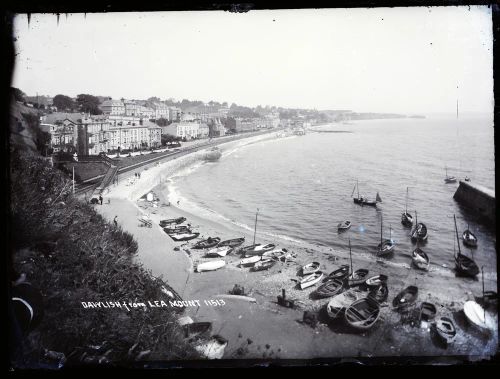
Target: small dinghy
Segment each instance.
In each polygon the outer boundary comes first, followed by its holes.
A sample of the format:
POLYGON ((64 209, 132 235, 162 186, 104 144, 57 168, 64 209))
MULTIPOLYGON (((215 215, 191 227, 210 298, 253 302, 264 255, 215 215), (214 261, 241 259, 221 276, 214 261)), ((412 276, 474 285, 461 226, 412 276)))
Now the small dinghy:
POLYGON ((424 270, 428 270, 429 268, 430 260, 427 254, 422 250, 418 247, 412 251, 412 261, 413 265, 419 269, 424 270))
POLYGON ((379 318, 380 314, 380 306, 378 302, 369 297, 365 297, 367 298, 360 299, 351 304, 346 310, 344 316, 347 323, 352 327, 356 329, 363 330, 367 330, 374 326, 379 318))
POLYGON ((466 317, 470 324, 483 331, 490 329, 490 327, 487 322, 486 313, 483 307, 474 301, 467 301, 464 305, 463 311, 466 317))
POLYGON ((205 256, 208 257, 224 257, 229 254, 230 254, 233 249, 232 248, 228 246, 223 246, 225 247, 219 247, 213 248, 209 250, 208 251, 205 256))
POLYGON ((265 259, 267 260, 263 260, 257 261, 251 269, 251 271, 260 271, 267 270, 274 266, 277 262, 276 260, 270 259, 265 259))
POLYGON ((468 229, 464 231, 462 236, 464 245, 470 247, 477 247, 477 237, 468 229))
POLYGON ((411 231, 410 235, 412 242, 420 241, 422 242, 426 241, 428 237, 428 233, 426 225, 424 223, 418 222, 417 215, 417 211, 415 211, 416 224, 415 228, 411 231))
POLYGON ((262 259, 261 256, 250 256, 252 257, 245 258, 241 260, 240 259, 239 265, 241 266, 245 266, 252 265, 261 260, 262 259))
POLYGON ((195 347, 195 349, 209 359, 220 359, 223 357, 225 349, 228 343, 226 339, 218 335, 214 335, 209 341, 199 345, 195 347))
POLYGON ((337 279, 330 279, 321 285, 314 293, 316 297, 321 298, 325 298, 334 296, 338 294, 343 290, 345 286, 345 282, 341 280, 337 279))
POLYGON ((271 258, 280 261, 285 261, 285 262, 290 259, 296 258, 296 254, 288 251, 286 248, 282 248, 284 249, 277 249, 266 252, 262 254, 263 259, 264 258, 271 258))
POLYGON ((206 336, 207 335, 211 332, 212 328, 212 323, 210 322, 196 322, 192 323, 188 323, 183 325, 182 327, 184 332, 185 338, 194 339, 195 339, 206 336))
POLYGON ((198 264, 197 268, 197 272, 209 271, 213 271, 223 267, 227 264, 224 260, 216 260, 218 261, 214 261, 206 262, 198 264))
POLYGON ((232 239, 223 241, 218 244, 218 247, 228 246, 234 248, 240 246, 243 242, 244 244, 245 238, 243 237, 240 238, 232 239))
POLYGON ((319 282, 323 277, 324 274, 320 271, 318 271, 305 277, 300 281, 299 285, 301 289, 304 289, 313 286, 319 282))
POLYGON ((351 287, 357 286, 361 284, 365 283, 369 270, 367 269, 358 269, 352 274, 348 277, 348 285, 351 287))
POLYGON ((337 295, 332 298, 327 305, 326 309, 329 317, 333 319, 337 318, 347 307, 356 301, 363 295, 359 292, 351 290, 348 290, 337 295))
POLYGON ((403 226, 407 227, 411 227, 413 224, 413 218, 410 213, 406 212, 404 212, 403 214, 402 212, 401 222, 403 226))
POLYGON ((458 253, 455 258, 456 269, 458 273, 465 276, 474 277, 478 275, 479 271, 479 269, 476 263, 470 258, 460 253, 458 253))
POLYGON ((446 173, 446 175, 444 181, 446 183, 455 183, 457 181, 456 177, 452 176, 448 176, 447 171, 447 167, 445 167, 446 173))
POLYGON ((169 234, 186 233, 191 233, 191 229, 189 227, 185 226, 180 226, 182 227, 169 228, 167 227, 163 228, 163 229, 165 233, 171 235, 169 234))
POLYGON ((211 248, 215 246, 220 242, 220 238, 219 237, 211 238, 213 237, 209 237, 206 239, 198 242, 191 248, 196 249, 202 249, 211 248))
POLYGON ((351 226, 352 225, 351 221, 347 220, 345 220, 338 224, 338 231, 344 231, 348 230, 351 226))
POLYGON ((302 267, 302 275, 307 275, 315 273, 315 272, 319 271, 320 265, 320 263, 318 262, 312 262, 302 267))
POLYGON ((377 287, 387 283, 388 277, 385 275, 381 274, 368 278, 365 282, 367 286, 372 287, 377 287))
POLYGON ((184 217, 180 217, 178 218, 163 220, 160 221, 160 226, 162 227, 166 227, 167 225, 174 224, 180 224, 186 221, 186 218, 184 217))
POLYGON ((418 288, 415 286, 409 286, 406 288, 397 295, 393 300, 393 306, 395 310, 403 309, 411 305, 415 304, 416 301, 418 296, 418 288))
POLYGON ((331 272, 324 280, 325 281, 332 279, 337 279, 342 280, 346 279, 349 274, 349 265, 342 265, 337 269, 331 272))
POLYGON ((435 305, 431 303, 427 302, 422 302, 420 310, 420 320, 427 321, 429 321, 433 319, 437 313, 437 309, 435 305))
POLYGON ((450 318, 446 317, 441 317, 433 324, 433 328, 441 341, 446 345, 450 344, 454 341, 456 334, 456 330, 453 322, 450 318))
POLYGON ((246 257, 252 256, 255 255, 261 255, 266 252, 274 249, 277 246, 274 244, 265 244, 267 245, 261 244, 255 244, 257 245, 253 245, 243 248, 242 251, 246 257))
POLYGON ((169 234, 169 236, 175 241, 185 241, 193 239, 198 237, 200 233, 196 232, 197 233, 187 233, 169 234))
POLYGON ((382 283, 382 284, 378 286, 371 289, 368 296, 372 298, 374 300, 381 304, 387 300, 389 291, 386 283, 382 283))

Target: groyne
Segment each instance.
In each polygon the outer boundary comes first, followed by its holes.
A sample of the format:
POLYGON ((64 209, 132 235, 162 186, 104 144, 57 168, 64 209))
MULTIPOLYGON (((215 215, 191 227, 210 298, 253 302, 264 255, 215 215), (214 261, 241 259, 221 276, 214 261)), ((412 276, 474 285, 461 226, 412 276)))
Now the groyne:
POLYGON ((495 191, 478 184, 463 181, 459 181, 459 186, 454 195, 454 199, 463 206, 470 212, 478 216, 481 221, 489 223, 496 224, 496 206, 495 191))

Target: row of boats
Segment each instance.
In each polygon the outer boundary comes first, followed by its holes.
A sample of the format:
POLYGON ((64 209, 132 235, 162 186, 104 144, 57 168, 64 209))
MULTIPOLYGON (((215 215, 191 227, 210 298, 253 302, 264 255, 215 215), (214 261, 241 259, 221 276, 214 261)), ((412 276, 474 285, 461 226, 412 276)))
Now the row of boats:
MULTIPOLYGON (((404 227, 412 228, 410 232, 410 237, 412 242, 417 244, 416 248, 412 251, 412 264, 419 269, 428 270, 430 263, 430 258, 418 244, 427 242, 428 236, 428 230, 426 225, 422 222, 418 222, 417 211, 415 211, 415 225, 413 228, 413 216, 409 213, 407 208, 408 194, 408 187, 407 189, 405 209, 401 216, 401 222, 404 227)), ((457 272, 462 275, 474 277, 479 273, 479 268, 472 258, 465 255, 461 252, 455 215, 454 214, 455 229, 457 237, 458 247, 458 254, 454 251, 454 256, 457 272)), ((381 215, 381 223, 380 242, 377 247, 377 255, 384 256, 391 254, 395 247, 395 242, 392 238, 392 228, 390 228, 390 235, 389 239, 383 239, 383 219, 381 215)), ((468 226, 466 230, 462 233, 462 240, 464 245, 471 248, 477 247, 478 239, 468 226)), ((358 190, 358 197, 352 199, 358 204, 376 206, 376 203, 381 201, 379 194, 377 192, 377 200, 372 202, 359 195, 359 188, 358 190)), ((346 220, 339 223, 337 227, 339 232, 345 231, 351 228, 352 224, 351 220, 346 220)), ((358 189, 358 183, 353 190, 358 189)))

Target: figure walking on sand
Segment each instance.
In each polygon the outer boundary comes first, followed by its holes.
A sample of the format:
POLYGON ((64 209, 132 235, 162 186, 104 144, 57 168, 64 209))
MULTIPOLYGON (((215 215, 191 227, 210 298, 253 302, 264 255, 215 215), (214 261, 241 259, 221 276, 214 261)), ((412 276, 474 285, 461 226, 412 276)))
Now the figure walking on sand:
POLYGON ((117 216, 115 216, 113 221, 116 228, 118 225, 117 220, 117 216))
POLYGON ((101 194, 99 196, 100 205, 104 204, 103 203, 103 198, 101 194))

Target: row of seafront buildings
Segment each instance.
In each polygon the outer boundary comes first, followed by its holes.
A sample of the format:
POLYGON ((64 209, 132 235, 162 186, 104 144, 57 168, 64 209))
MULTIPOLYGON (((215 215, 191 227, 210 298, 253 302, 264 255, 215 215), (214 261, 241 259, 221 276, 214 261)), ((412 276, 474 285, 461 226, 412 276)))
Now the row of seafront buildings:
POLYGON ((79 155, 96 155, 103 153, 161 147, 162 135, 169 135, 187 140, 203 138, 224 136, 228 131, 234 133, 257 130, 263 128, 274 128, 280 125, 279 116, 275 114, 256 120, 235 119, 232 125, 228 126, 225 122, 229 109, 223 108, 211 113, 198 113, 182 112, 180 108, 168 106, 160 102, 149 104, 128 100, 113 100, 109 99, 102 102, 100 106, 104 114, 95 116, 87 114, 55 112, 41 117, 41 126, 45 131, 49 132, 51 137, 50 146, 55 152, 73 147, 79 155), (159 119, 169 120, 170 124, 165 126, 158 126, 155 121, 159 119))

